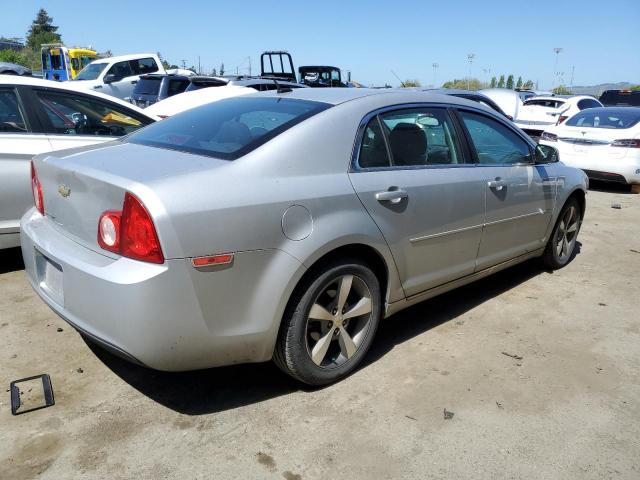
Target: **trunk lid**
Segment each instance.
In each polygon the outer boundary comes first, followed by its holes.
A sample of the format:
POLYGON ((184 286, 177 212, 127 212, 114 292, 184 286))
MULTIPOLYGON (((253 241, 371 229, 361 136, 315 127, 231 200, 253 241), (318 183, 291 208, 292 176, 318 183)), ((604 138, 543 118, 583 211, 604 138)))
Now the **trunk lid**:
MULTIPOLYGON (((99 217, 107 210, 122 210, 125 192, 130 191, 143 202, 156 222, 158 217, 166 216, 162 205, 150 187, 156 182, 161 182, 169 178, 228 165, 228 161, 157 148, 121 142, 111 142, 106 145, 67 150, 35 156, 34 164, 43 189, 45 214, 56 226, 58 230, 75 241, 91 249, 108 256, 117 257, 117 255, 100 248, 97 241, 99 217)), ((161 238, 163 232, 157 231, 161 238)))

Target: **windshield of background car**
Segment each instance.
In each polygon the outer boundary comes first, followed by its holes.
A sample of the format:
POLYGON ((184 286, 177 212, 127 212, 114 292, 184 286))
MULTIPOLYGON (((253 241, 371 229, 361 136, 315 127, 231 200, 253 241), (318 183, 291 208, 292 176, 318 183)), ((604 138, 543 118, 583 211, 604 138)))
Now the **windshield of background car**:
POLYGON ((105 69, 108 64, 106 63, 93 63, 88 65, 83 69, 80 72, 73 80, 94 80, 98 78, 101 72, 105 69))
POLYGON ((128 137, 129 142, 156 147, 170 149, 209 156, 229 160, 234 160, 246 154, 302 121, 330 107, 324 103, 274 97, 267 98, 234 98, 222 100, 198 107, 154 124, 128 137))
POLYGON ((146 78, 142 77, 139 80, 134 89, 134 94, 157 95, 159 91, 162 80, 160 77, 156 78, 146 78))
POLYGON ((627 110, 594 111, 593 109, 578 113, 564 123, 568 126, 579 127, 604 128, 611 129, 624 129, 632 127, 640 121, 640 109, 635 108, 631 108, 627 110))

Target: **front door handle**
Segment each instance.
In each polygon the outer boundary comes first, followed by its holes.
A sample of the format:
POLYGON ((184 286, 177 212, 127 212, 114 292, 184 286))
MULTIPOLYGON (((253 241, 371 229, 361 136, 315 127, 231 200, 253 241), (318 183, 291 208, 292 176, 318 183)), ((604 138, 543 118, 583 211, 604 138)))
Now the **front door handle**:
POLYGON ((498 177, 494 180, 488 181, 488 184, 489 188, 499 191, 503 189, 502 188, 506 186, 506 182, 498 177))
POLYGON ((383 192, 379 192, 375 194, 375 198, 380 202, 385 202, 387 201, 393 204, 396 204, 408 197, 408 193, 406 191, 399 189, 395 189, 393 190, 388 190, 383 192))

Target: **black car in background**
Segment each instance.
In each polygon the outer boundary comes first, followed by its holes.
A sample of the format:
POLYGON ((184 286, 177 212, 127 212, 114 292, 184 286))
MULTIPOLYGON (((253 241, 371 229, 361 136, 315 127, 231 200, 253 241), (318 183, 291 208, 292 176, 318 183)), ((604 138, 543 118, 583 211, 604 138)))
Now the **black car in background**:
POLYGON ((146 107, 171 96, 184 92, 190 84, 190 76, 171 74, 148 74, 142 75, 136 84, 130 98, 131 103, 141 108, 146 107))
POLYGON ((629 106, 640 107, 640 90, 605 90, 599 98, 600 102, 605 106, 629 106))

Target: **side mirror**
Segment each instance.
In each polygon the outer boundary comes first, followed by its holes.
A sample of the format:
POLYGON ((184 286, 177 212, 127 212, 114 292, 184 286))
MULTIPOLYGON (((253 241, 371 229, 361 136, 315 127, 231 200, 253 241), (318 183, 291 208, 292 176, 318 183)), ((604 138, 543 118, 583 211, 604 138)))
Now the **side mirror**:
POLYGON ((554 163, 559 161, 559 154, 558 150, 554 147, 546 145, 538 144, 535 150, 535 164, 545 164, 554 163))
POLYGON ((106 84, 110 84, 119 80, 119 78, 114 74, 106 74, 103 79, 103 82, 106 84))

